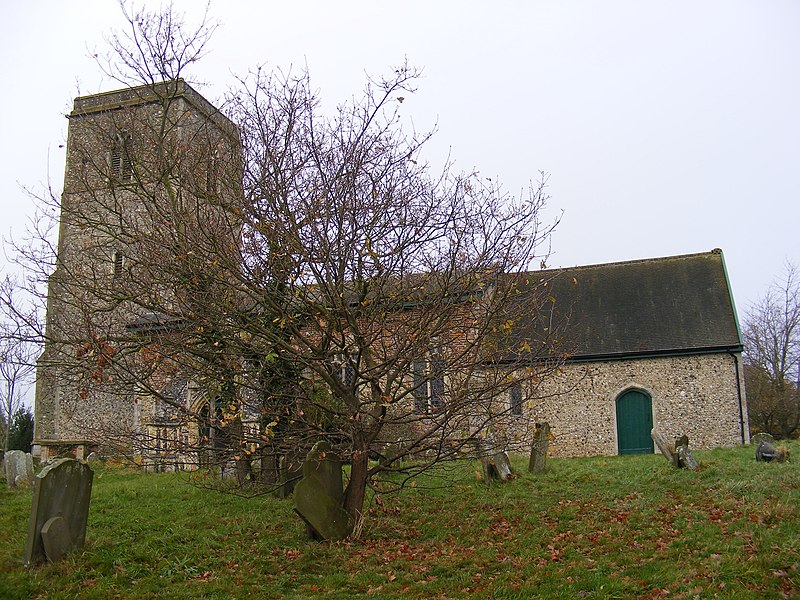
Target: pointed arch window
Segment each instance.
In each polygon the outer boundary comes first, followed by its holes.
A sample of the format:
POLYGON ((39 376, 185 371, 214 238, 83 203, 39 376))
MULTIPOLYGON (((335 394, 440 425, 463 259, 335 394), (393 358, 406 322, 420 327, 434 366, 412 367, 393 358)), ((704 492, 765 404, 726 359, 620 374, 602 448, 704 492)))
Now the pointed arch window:
POLYGON ((510 410, 511 414, 515 416, 521 416, 523 413, 523 394, 522 385, 519 383, 514 383, 509 390, 510 410))
POLYGON ((445 384, 444 380, 445 362, 440 356, 432 355, 426 360, 415 360, 413 364, 413 391, 415 412, 422 414, 436 412, 442 409, 445 403, 445 384))
POLYGON ((335 377, 346 387, 351 387, 355 384, 356 378, 356 366, 358 363, 358 354, 349 354, 341 353, 335 355, 333 359, 333 369, 335 377))

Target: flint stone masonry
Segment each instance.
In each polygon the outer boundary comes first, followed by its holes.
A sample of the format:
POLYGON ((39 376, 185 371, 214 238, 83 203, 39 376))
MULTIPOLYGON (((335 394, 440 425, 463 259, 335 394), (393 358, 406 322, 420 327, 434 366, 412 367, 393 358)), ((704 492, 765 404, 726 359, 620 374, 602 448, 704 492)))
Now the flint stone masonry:
POLYGON ((32 484, 34 476, 32 457, 30 453, 26 453, 20 450, 13 450, 6 452, 4 458, 4 471, 8 489, 23 488, 27 488, 32 484))
POLYGON ((177 154, 176 163, 191 165, 198 175, 213 161, 221 164, 240 152, 238 134, 234 124, 181 79, 76 98, 69 122, 58 247, 59 262, 49 280, 47 314, 48 343, 37 363, 34 448, 46 460, 69 441, 84 438, 110 450, 129 450, 132 434, 145 434, 158 415, 135 405, 134 390, 124 389, 110 368, 87 387, 75 366, 92 331, 102 331, 110 338, 122 339, 127 327, 147 316, 129 303, 107 298, 101 287, 118 276, 117 256, 123 257, 120 280, 125 281, 129 260, 148 250, 128 241, 132 237, 123 231, 131 226, 148 232, 153 213, 134 190, 113 183, 116 178, 127 179, 114 171, 111 155, 122 136, 130 136, 125 158, 138 177, 149 178, 159 146, 177 154), (117 227, 123 228, 121 237, 113 234, 117 227), (122 206, 122 215, 112 212, 122 206))
MULTIPOLYGON (((735 368, 742 363, 726 353, 683 356, 642 358, 565 364, 554 378, 540 383, 539 388, 530 393, 545 399, 531 402, 523 417, 509 423, 506 439, 519 441, 513 450, 526 453, 534 436, 534 422, 548 421, 554 436, 551 446, 552 455, 558 457, 616 455, 618 451, 616 412, 616 399, 628 389, 645 391, 652 399, 653 425, 668 439, 687 433, 696 449, 731 446, 742 443, 739 404, 735 368)), ((741 397, 744 422, 745 442, 749 437, 744 390, 741 397)))
POLYGON ((24 556, 24 566, 32 566, 46 560, 57 561, 68 552, 78 550, 84 546, 93 478, 93 472, 88 465, 73 459, 58 459, 45 467, 35 478, 27 539, 24 556))

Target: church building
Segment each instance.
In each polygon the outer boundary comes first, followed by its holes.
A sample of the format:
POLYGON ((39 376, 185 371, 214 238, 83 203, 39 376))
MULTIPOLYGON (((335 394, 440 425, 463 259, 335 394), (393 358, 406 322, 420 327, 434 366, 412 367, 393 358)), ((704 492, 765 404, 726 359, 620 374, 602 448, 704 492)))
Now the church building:
MULTIPOLYGON (((179 413, 208 416, 214 408, 191 374, 170 371, 166 360, 146 372, 141 337, 188 326, 180 319, 194 300, 168 275, 170 260, 208 260, 208 270, 219 260, 235 261, 239 255, 236 215, 239 138, 236 126, 183 80, 76 98, 70 116, 56 268, 49 280, 45 350, 38 362, 35 413, 35 449, 43 460, 68 452, 82 457, 89 449, 128 446, 132 454, 147 453, 130 440, 153 440, 162 457, 168 447, 191 446, 204 435, 203 423, 188 424, 179 413), (212 228, 219 236, 195 235, 212 228)), ((552 303, 552 321, 561 331, 563 353, 554 374, 538 384, 535 393, 511 387, 504 427, 497 432, 510 450, 528 450, 536 422, 549 422, 554 438, 553 451, 556 456, 610 455, 655 452, 649 432, 655 427, 668 438, 687 434, 694 449, 747 443, 749 434, 741 358, 743 347, 722 250, 711 252, 524 273, 517 302, 522 318, 514 334, 525 340, 546 336, 547 324, 534 314, 541 289, 547 289, 552 303), (530 318, 526 318, 525 302, 531 302, 530 318)), ((197 456, 184 455, 174 461, 200 462, 197 456)))

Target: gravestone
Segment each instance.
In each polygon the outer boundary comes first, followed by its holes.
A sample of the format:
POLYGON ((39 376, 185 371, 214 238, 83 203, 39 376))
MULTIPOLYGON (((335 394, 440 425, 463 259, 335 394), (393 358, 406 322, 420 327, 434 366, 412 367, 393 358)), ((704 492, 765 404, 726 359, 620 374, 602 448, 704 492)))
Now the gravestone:
POLYGON ((279 460, 279 486, 275 492, 276 496, 283 499, 292 494, 298 482, 303 477, 303 466, 300 461, 287 455, 282 455, 279 460))
POLYGON ((759 444, 763 441, 771 444, 775 444, 775 439, 771 434, 762 432, 751 436, 751 444, 757 448, 759 444))
POLYGON ((674 448, 670 446, 664 437, 654 428, 651 431, 651 437, 663 456, 676 467, 679 467, 679 460, 674 448))
POLYGON ((664 437, 654 427, 651 431, 651 437, 664 457, 677 468, 686 468, 693 471, 700 466, 689 449, 689 436, 683 435, 676 439, 674 444, 667 443, 664 437))
POLYGON ((330 444, 323 441, 316 444, 308 454, 302 468, 303 477, 296 485, 294 491, 295 512, 305 521, 310 539, 336 541, 346 538, 353 530, 353 522, 351 516, 342 508, 343 492, 342 463, 332 452, 330 444))
POLYGON ((513 475, 508 456, 505 451, 497 451, 495 446, 487 440, 483 440, 481 445, 482 449, 482 463, 485 482, 496 481, 507 481, 512 479, 513 475))
POLYGON ((60 559, 68 552, 80 549, 84 546, 93 476, 93 472, 88 465, 78 460, 63 458, 55 461, 46 466, 34 480, 33 498, 29 520, 28 534, 24 557, 24 566, 31 566, 46 560, 54 562, 60 559))
POLYGON ((6 452, 4 458, 4 471, 8 489, 22 488, 26 488, 32 485, 34 477, 32 455, 19 450, 13 450, 6 452))
POLYGON ((549 449, 550 433, 550 427, 548 422, 536 423, 534 435, 534 440, 531 449, 528 468, 528 471, 534 473, 540 473, 545 471, 547 454, 549 449))
POLYGON ((513 478, 513 472, 511 468, 509 458, 506 452, 502 451, 483 459, 483 466, 487 481, 497 480, 505 482, 513 478))
POLYGON ((789 457, 789 452, 787 448, 783 447, 777 447, 766 438, 761 438, 756 448, 756 462, 785 462, 789 457))
POLYGON ((678 467, 683 467, 693 471, 697 469, 699 465, 689 449, 689 441, 688 436, 684 435, 676 439, 675 444, 675 453, 678 459, 678 467))

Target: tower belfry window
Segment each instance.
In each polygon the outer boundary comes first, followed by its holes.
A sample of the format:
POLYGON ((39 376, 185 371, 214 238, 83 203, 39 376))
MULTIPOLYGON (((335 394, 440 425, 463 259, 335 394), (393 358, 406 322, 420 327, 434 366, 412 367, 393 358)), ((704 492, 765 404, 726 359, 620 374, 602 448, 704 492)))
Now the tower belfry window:
POLYGON ((116 134, 110 156, 110 174, 112 178, 118 181, 130 181, 133 177, 133 164, 131 156, 131 145, 132 136, 127 132, 121 131, 116 134))
POLYGON ((115 280, 121 276, 124 265, 124 255, 118 250, 116 250, 113 255, 113 278, 115 280))

